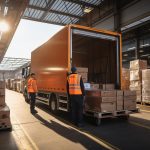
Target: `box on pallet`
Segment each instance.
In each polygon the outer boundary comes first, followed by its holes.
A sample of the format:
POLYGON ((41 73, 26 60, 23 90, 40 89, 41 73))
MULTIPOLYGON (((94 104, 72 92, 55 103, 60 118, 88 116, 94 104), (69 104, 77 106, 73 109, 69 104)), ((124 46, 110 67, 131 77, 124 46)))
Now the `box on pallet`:
POLYGON ((150 80, 142 80, 142 88, 146 90, 146 89, 150 89, 150 80))
POLYGON ((100 97, 101 102, 116 102, 116 97, 100 97))
POLYGON ((11 117, 10 116, 10 110, 8 106, 6 104, 4 107, 0 107, 0 119, 3 119, 11 117))
POLYGON ((146 70, 142 70, 142 80, 150 80, 150 69, 144 69, 146 70))
POLYGON ((5 89, 0 89, 0 96, 4 96, 5 94, 5 89))
POLYGON ((136 108, 136 101, 134 100, 127 100, 125 101, 124 102, 124 110, 135 110, 136 108))
POLYGON ((103 90, 114 90, 115 88, 114 84, 99 84, 99 88, 103 90))
POLYGON ((130 61, 130 69, 147 69, 147 61, 145 60, 138 60, 140 59, 136 60, 130 61))
POLYGON ((0 89, 4 89, 5 87, 5 81, 0 81, 0 89))
POLYGON ((130 81, 139 80, 141 80, 142 74, 140 70, 139 69, 137 70, 130 70, 130 81))
POLYGON ((124 96, 136 96, 136 91, 124 90, 123 93, 124 96))
POLYGON ((130 73, 129 69, 123 68, 122 69, 122 85, 121 89, 126 90, 130 89, 129 88, 130 82, 130 73))
POLYGON ((91 89, 99 89, 99 84, 92 84, 91 82, 91 89))
POLYGON ((0 96, 0 107, 5 105, 5 96, 3 95, 4 96, 0 96))
POLYGON ((1 131, 3 129, 11 128, 11 125, 10 118, 3 118, 5 119, 0 119, 0 127, 1 131))
POLYGON ((110 102, 106 103, 101 103, 101 112, 114 112, 116 109, 116 102, 110 102))

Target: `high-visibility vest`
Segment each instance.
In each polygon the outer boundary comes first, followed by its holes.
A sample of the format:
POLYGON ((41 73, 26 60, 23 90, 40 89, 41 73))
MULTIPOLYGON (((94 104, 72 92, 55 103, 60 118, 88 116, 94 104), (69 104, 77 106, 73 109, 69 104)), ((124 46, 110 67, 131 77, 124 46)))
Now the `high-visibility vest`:
POLYGON ((32 92, 30 93, 37 92, 37 89, 36 80, 32 78, 29 78, 28 82, 27 83, 27 88, 29 93, 32 92))
POLYGON ((71 76, 70 74, 68 78, 69 88, 69 94, 72 95, 81 95, 82 93, 80 85, 80 82, 81 76, 77 74, 71 74, 71 76))

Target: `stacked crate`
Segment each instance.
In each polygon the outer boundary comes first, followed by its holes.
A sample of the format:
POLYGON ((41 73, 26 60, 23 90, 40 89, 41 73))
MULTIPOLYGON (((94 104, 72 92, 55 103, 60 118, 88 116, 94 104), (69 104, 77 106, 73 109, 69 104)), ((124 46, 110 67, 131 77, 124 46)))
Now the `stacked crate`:
POLYGON ((10 112, 9 108, 5 103, 5 82, 4 81, 0 81, 0 130, 11 128, 10 116, 10 112))
POLYGON ((150 69, 144 69, 146 70, 142 70, 142 102, 150 104, 150 69))
POLYGON ((141 102, 142 100, 142 70, 147 68, 147 61, 143 60, 133 60, 135 61, 130 61, 130 90, 135 91, 136 91, 136 96, 137 94, 136 100, 137 102, 141 102))
POLYGON ((79 75, 80 74, 82 77, 84 83, 86 83, 88 80, 88 68, 82 67, 77 67, 77 71, 79 75))
POLYGON ((116 93, 116 110, 119 111, 123 110, 123 91, 121 90, 117 90, 116 93))
POLYGON ((126 110, 135 110, 136 108, 136 91, 124 90, 123 95, 123 109, 126 110))
POLYGON ((87 111, 102 112, 102 113, 109 112, 114 112, 116 109, 116 92, 115 90, 113 91, 96 90, 91 89, 86 91, 85 106, 85 110, 87 111))
POLYGON ((122 90, 129 90, 130 82, 130 73, 129 69, 123 68, 122 69, 122 90))

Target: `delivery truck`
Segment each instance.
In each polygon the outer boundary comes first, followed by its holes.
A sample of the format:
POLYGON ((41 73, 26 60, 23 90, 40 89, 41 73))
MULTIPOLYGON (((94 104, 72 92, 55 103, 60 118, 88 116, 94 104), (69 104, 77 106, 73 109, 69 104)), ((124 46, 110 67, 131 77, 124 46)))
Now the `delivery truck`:
MULTIPOLYGON (((82 68, 88 68, 87 78, 87 82, 100 83, 110 83, 115 85, 115 89, 121 89, 121 79, 122 57, 122 51, 121 34, 109 31, 103 30, 77 25, 67 25, 61 30, 57 33, 45 43, 32 52, 31 57, 31 65, 23 69, 23 76, 26 80, 30 72, 34 72, 36 74, 38 90, 38 94, 37 99, 44 103, 48 104, 52 112, 57 112, 58 110, 67 111, 69 110, 69 100, 67 96, 66 86, 67 80, 67 76, 70 71, 71 67, 74 66, 82 68)), ((27 92, 26 87, 24 94, 27 100, 27 92)))

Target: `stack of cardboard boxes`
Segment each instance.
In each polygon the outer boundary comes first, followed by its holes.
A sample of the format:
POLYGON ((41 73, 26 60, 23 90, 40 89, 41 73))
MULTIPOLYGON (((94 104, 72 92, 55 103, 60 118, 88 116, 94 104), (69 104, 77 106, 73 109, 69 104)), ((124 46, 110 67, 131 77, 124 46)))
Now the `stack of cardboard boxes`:
POLYGON ((123 68, 122 69, 122 90, 129 90, 130 82, 130 73, 129 69, 123 68))
POLYGON ((142 70, 142 102, 150 104, 150 69, 144 69, 146 70, 142 70))
POLYGON ((10 116, 10 112, 9 108, 5 103, 5 82, 4 81, 0 81, 0 130, 11 128, 10 116))
POLYGON ((147 61, 143 60, 133 60, 135 61, 130 61, 130 90, 135 91, 136 91, 136 96, 137 94, 136 100, 137 102, 141 102, 142 98, 142 70, 147 68, 147 61))
POLYGON ((77 68, 78 75, 79 73, 82 77, 84 83, 86 83, 88 80, 88 68, 81 67, 77 67, 77 68))

